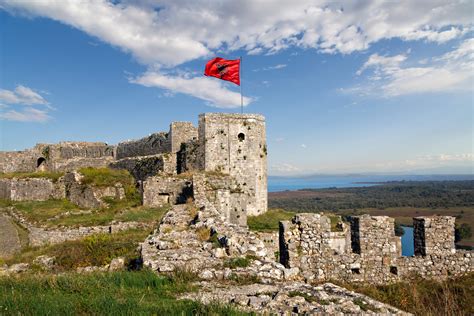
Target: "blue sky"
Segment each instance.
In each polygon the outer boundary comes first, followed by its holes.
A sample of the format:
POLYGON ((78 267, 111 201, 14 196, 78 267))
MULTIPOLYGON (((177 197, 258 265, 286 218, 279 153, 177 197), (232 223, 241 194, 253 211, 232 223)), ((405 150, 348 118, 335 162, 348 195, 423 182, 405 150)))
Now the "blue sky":
POLYGON ((266 116, 270 174, 340 173, 353 172, 419 172, 423 170, 446 173, 473 172, 473 84, 474 46, 472 13, 474 8, 471 1, 405 2, 394 8, 393 3, 372 1, 353 2, 350 6, 318 1, 302 1, 290 6, 283 1, 223 1, 213 5, 205 1, 113 1, 52 1, 24 2, 0 0, 0 150, 22 150, 40 142, 54 143, 64 140, 104 141, 111 144, 128 139, 139 138, 157 131, 166 131, 171 121, 197 121, 198 114, 205 112, 240 112, 239 88, 233 84, 202 76, 205 62, 216 56, 232 59, 243 55, 242 82, 247 112, 261 113, 266 116))

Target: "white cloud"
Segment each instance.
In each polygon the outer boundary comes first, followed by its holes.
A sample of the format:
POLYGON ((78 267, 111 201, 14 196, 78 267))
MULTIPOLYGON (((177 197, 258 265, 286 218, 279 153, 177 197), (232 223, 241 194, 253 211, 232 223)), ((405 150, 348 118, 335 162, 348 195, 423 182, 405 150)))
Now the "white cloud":
POLYGON ((287 67, 287 64, 278 64, 274 66, 271 66, 262 68, 258 68, 253 70, 254 72, 263 71, 276 70, 281 69, 287 67))
POLYGON ((301 144, 302 149, 303 148, 307 148, 307 145, 305 144, 301 144))
POLYGON ((148 0, 112 2, 104 0, 59 1, 55 0, 30 1, 0 0, 0 7, 10 12, 50 18, 81 30, 98 39, 132 54, 138 61, 146 65, 160 77, 160 86, 197 97, 216 105, 235 93, 220 85, 215 98, 211 92, 195 94, 195 89, 181 86, 203 81, 193 79, 187 80, 164 71, 158 74, 156 69, 170 69, 189 61, 209 57, 218 52, 230 53, 240 49, 244 50, 249 54, 272 54, 290 47, 310 48, 321 52, 346 54, 367 49, 370 45, 383 39, 422 40, 440 43, 459 37, 472 29, 473 1, 446 1, 441 0, 425 1, 360 1, 340 2, 311 0, 291 1, 245 0, 237 1, 171 0, 148 0))
MULTIPOLYGON (((136 78, 131 78, 130 82, 143 85, 149 87, 157 87, 175 92, 182 93, 194 96, 204 100, 208 101, 209 105, 224 108, 233 108, 241 105, 241 98, 239 93, 228 90, 221 81, 216 80, 206 77, 191 77, 187 75, 182 75, 170 76, 155 72, 150 71, 136 78)), ((244 97, 243 102, 244 106, 248 105, 253 100, 247 97, 244 97)))
POLYGON ((45 99, 41 95, 30 88, 19 84, 13 91, 11 90, 0 89, 0 115, 0 119, 13 121, 30 122, 45 122, 52 118, 48 115, 49 111, 53 109, 45 99), (31 106, 43 106, 45 109, 38 109, 31 106), (19 107, 18 109, 11 109, 12 106, 19 107))
POLYGON ((0 112, 0 119, 13 121, 28 122, 45 122, 51 119, 46 110, 37 109, 30 107, 25 108, 18 111, 16 110, 9 110, 4 112, 0 112))
POLYGON ((424 58, 421 66, 405 66, 408 56, 404 54, 393 56, 381 56, 377 54, 371 55, 361 68, 355 73, 360 76, 367 71, 372 70, 368 77, 369 81, 341 91, 357 94, 362 96, 367 95, 377 95, 386 97, 418 93, 444 92, 464 90, 472 91, 473 87, 474 71, 474 39, 467 39, 461 43, 458 47, 447 53, 441 56, 432 58, 430 62, 424 58))
POLYGON ((47 105, 48 103, 42 96, 35 92, 31 89, 22 85, 18 85, 14 91, 8 90, 0 89, 0 101, 9 104, 33 105, 38 104, 47 105))

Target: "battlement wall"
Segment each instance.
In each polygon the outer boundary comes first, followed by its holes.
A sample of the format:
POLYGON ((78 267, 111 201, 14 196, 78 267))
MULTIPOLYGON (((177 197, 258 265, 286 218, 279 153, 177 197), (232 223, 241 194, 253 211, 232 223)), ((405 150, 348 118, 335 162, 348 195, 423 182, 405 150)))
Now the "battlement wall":
POLYGON ((324 280, 335 279, 347 281, 364 281, 378 283, 385 283, 418 274, 424 277, 433 277, 440 278, 451 275, 474 271, 474 259, 472 252, 458 251, 454 248, 454 218, 447 216, 419 217, 414 219, 414 223, 419 226, 417 231, 424 231, 425 235, 415 234, 414 244, 418 244, 419 250, 414 257, 401 257, 401 239, 394 234, 394 219, 386 216, 371 216, 367 215, 352 217, 349 225, 340 222, 341 231, 331 231, 331 225, 329 217, 318 214, 298 214, 290 221, 280 222, 279 242, 280 246, 280 262, 288 268, 298 269, 302 277, 308 280, 324 280))

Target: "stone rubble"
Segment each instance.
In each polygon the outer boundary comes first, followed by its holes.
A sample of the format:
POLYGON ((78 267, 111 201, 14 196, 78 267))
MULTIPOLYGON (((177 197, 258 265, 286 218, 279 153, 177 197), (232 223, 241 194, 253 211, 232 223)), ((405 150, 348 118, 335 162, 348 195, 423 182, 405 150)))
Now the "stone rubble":
POLYGON ((412 315, 396 308, 380 302, 358 293, 342 288, 331 283, 327 283, 315 286, 299 282, 266 284, 237 285, 203 281, 196 284, 201 288, 198 292, 184 294, 181 298, 186 299, 197 300, 205 304, 215 303, 232 304, 238 308, 247 311, 275 315, 401 315, 412 315))

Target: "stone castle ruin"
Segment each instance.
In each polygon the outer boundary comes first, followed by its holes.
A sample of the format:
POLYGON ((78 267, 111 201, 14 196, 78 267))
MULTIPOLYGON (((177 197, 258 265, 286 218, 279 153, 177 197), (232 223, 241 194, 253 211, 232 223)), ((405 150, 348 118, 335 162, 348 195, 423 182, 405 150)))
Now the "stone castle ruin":
POLYGON ((155 133, 138 140, 122 142, 114 146, 103 143, 67 142, 56 144, 39 144, 28 150, 16 152, 0 152, 0 173, 49 171, 66 173, 58 181, 45 178, 22 178, 0 179, 0 198, 16 201, 66 198, 78 205, 90 208, 100 207, 104 197, 124 198, 124 188, 119 185, 103 188, 89 187, 81 183, 81 176, 76 170, 86 167, 105 167, 128 170, 134 177, 141 192, 143 205, 153 207, 169 204, 174 205, 163 219, 160 225, 141 245, 143 264, 159 272, 168 272, 183 266, 199 272, 206 279, 229 277, 231 272, 222 269, 223 259, 241 256, 256 258, 248 268, 237 270, 231 273, 252 274, 264 280, 294 280, 317 281, 332 279, 384 283, 406 278, 413 274, 437 278, 474 271, 474 258, 471 252, 454 249, 454 217, 419 217, 414 219, 415 257, 401 256, 401 242, 394 232, 394 219, 386 216, 354 216, 348 223, 340 221, 335 225, 328 216, 321 214, 298 214, 290 221, 280 222, 279 235, 251 232, 247 227, 247 216, 261 215, 267 211, 267 152, 265 122, 264 116, 254 114, 206 113, 199 116, 198 128, 189 122, 173 122, 168 132, 155 133))
MULTIPOLYGON (((84 167, 106 167, 128 170, 135 178, 141 187, 144 206, 160 206, 167 203, 173 204, 184 203, 188 197, 192 197, 191 180, 185 176, 198 171, 219 176, 219 188, 215 190, 213 199, 219 210, 231 222, 246 226, 246 215, 258 215, 267 211, 267 155, 264 117, 256 114, 229 114, 207 113, 199 115, 199 128, 194 127, 191 122, 173 122, 168 133, 156 133, 138 140, 122 142, 115 146, 97 142, 62 142, 58 144, 38 144, 32 149, 16 152, 0 152, 0 173, 46 171, 71 172, 84 167)), ((45 179, 0 179, 0 198, 15 200, 28 200, 70 197, 71 193, 70 187, 74 187, 69 180, 74 181, 74 177, 66 176, 64 181, 58 183, 45 179)), ((99 197, 121 195, 110 188, 107 192, 90 192, 99 197)), ((85 207, 93 207, 94 202, 83 202, 85 207)))

